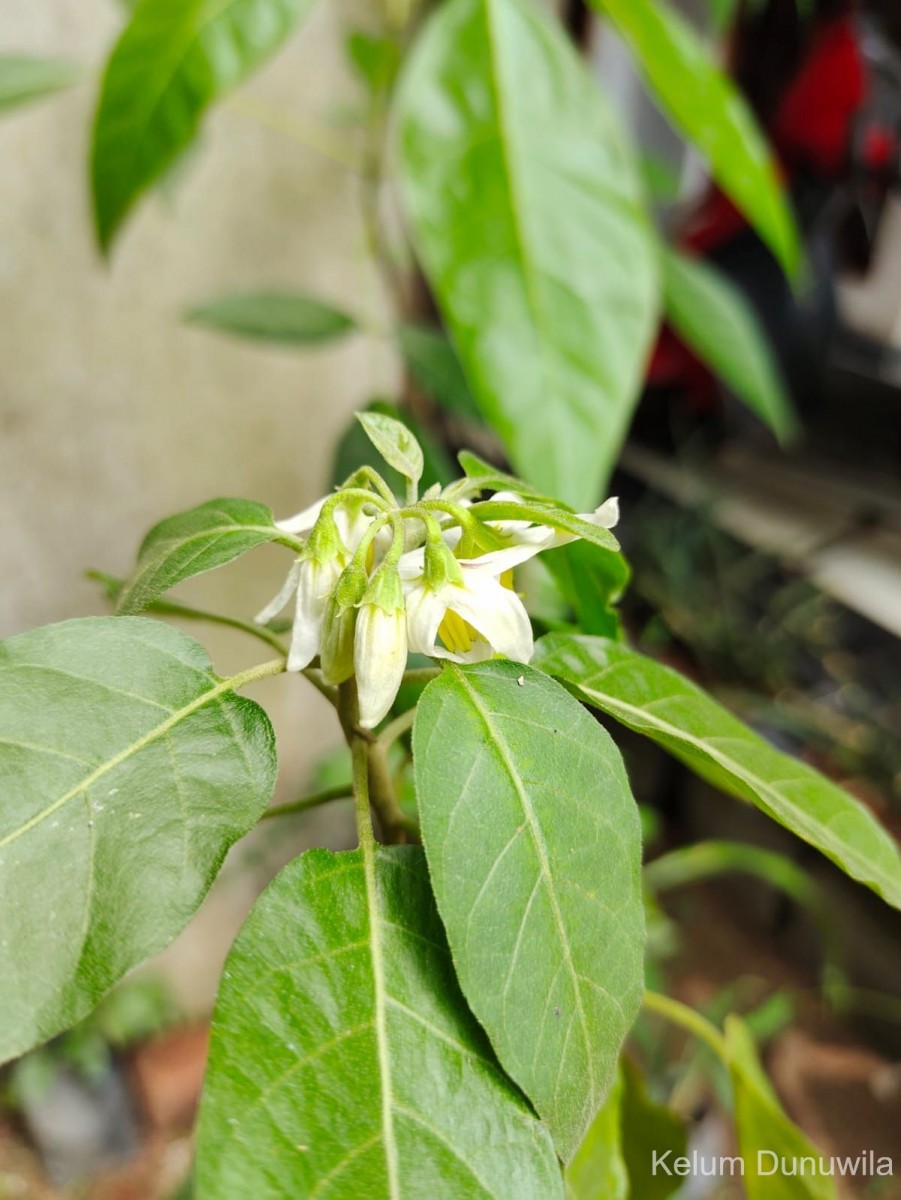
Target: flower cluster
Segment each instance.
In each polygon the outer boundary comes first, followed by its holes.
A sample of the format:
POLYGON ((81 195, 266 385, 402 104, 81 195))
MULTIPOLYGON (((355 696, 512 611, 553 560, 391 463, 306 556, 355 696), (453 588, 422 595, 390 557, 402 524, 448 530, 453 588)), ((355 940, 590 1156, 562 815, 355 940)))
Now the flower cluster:
MULTIPOLYGON (((523 513, 522 517, 483 519, 473 497, 486 489, 484 479, 460 480, 443 491, 434 488, 420 500, 400 506, 377 473, 367 468, 351 478, 343 488, 277 525, 302 539, 305 545, 277 596, 255 618, 259 624, 270 622, 295 596, 295 610, 287 670, 302 671, 318 657, 324 682, 337 685, 356 675, 361 727, 372 728, 388 713, 400 688, 409 652, 461 662, 478 662, 498 654, 526 664, 533 654, 532 626, 523 602, 512 586, 513 569, 542 551, 565 544, 579 536, 535 519, 536 505, 527 505, 516 491, 500 490, 493 493, 494 508, 523 513)), ((580 520, 609 530, 618 520, 617 500, 611 498, 591 514, 580 514, 580 520)))

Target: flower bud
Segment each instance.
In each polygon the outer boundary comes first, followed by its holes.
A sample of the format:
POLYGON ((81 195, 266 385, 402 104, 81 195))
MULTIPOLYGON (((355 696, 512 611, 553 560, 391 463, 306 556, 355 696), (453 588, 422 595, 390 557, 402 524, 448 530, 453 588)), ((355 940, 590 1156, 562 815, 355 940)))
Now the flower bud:
POLYGON ((405 612, 401 579, 396 567, 386 562, 374 575, 358 608, 354 645, 354 662, 359 702, 360 726, 369 729, 378 724, 390 710, 401 684, 407 660, 407 642, 405 612))
POLYGON ((357 606, 363 598, 369 582, 365 570, 352 564, 342 574, 335 589, 327 603, 322 632, 320 657, 323 679, 327 684, 336 685, 346 681, 354 672, 354 632, 357 616, 357 606))

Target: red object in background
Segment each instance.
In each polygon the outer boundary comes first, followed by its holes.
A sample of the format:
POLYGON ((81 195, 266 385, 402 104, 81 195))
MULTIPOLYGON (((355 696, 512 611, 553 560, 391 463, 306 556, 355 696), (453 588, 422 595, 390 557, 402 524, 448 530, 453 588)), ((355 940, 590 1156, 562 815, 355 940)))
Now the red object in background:
MULTIPOLYGON (((789 187, 802 172, 828 182, 840 178, 847 171, 854 124, 867 92, 866 74, 851 15, 847 14, 824 24, 814 37, 810 50, 782 97, 768 129, 784 179, 789 187)), ((708 371, 665 325, 650 361, 647 379, 652 386, 680 386, 685 390, 696 410, 709 410, 716 389, 708 371)), ((708 254, 749 227, 746 218, 720 189, 713 187, 684 230, 681 240, 682 248, 700 255, 708 254)), ((894 153, 894 139, 885 153, 894 153)))

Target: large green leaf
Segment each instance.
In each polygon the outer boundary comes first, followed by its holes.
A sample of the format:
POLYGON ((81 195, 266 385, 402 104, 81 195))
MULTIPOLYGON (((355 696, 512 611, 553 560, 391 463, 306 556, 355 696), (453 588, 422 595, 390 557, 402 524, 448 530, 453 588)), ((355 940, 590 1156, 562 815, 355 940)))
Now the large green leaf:
POLYGON ((795 414, 771 346, 756 315, 742 294, 725 276, 698 260, 663 247, 665 307, 668 319, 677 333, 772 430, 780 441, 787 441, 797 429, 795 414))
POLYGON ((630 1192, 629 1179, 622 1153, 621 1137, 620 1109, 622 1090, 622 1078, 617 1076, 605 1102, 594 1119, 577 1151, 565 1171, 566 1200, 629 1200, 630 1192))
POLYGON ((895 907, 901 907, 901 862, 896 845, 863 805, 810 767, 775 749, 682 675, 620 644, 605 639, 553 633, 539 642, 535 660, 542 669, 571 685, 580 698, 636 731, 652 738, 701 776, 731 794, 754 803, 768 815, 822 852, 851 876, 869 886, 895 907))
POLYGON ((108 617, 73 620, 14 637, 0 644, 0 929, 0 1062, 46 1040, 80 1019, 129 968, 161 949, 185 926, 205 895, 229 847, 257 821, 270 799, 276 767, 273 733, 259 706, 232 693, 237 681, 218 681, 201 646, 180 631, 149 619, 108 617))
POLYGON ((560 29, 527 0, 450 0, 431 17, 408 61, 398 98, 399 159, 402 185, 418 251, 458 351, 479 408, 500 435, 517 469, 536 485, 583 509, 594 503, 619 451, 639 389, 647 350, 656 325, 658 259, 634 164, 626 151, 603 98, 560 29))
POLYGON ((65 89, 78 82, 84 75, 83 69, 74 64, 58 60, 11 54, 0 54, 0 113, 65 89))
POLYGON ((271 56, 310 7, 312 0, 140 0, 114 47, 106 67, 93 132, 91 175, 96 230, 101 249, 107 249, 124 219, 142 193, 162 175, 195 136, 206 109, 271 56))
POLYGON ((595 7, 608 14, 636 55, 649 84, 662 104, 663 110, 705 156, 716 181, 754 225, 790 276, 796 271, 799 255, 798 237, 792 213, 781 186, 775 162, 757 122, 737 88, 715 64, 690 24, 664 0, 591 0, 595 7))
POLYGON ((747 1026, 735 1015, 726 1019, 725 1038, 727 1061, 734 1092, 736 1126, 740 1153, 744 1166, 743 1186, 749 1200, 836 1200, 835 1178, 817 1173, 791 1173, 791 1164, 805 1158, 818 1162, 819 1153, 785 1114, 758 1061, 753 1038, 747 1026), (783 1158, 789 1163, 789 1173, 782 1171, 781 1162, 783 1158))
POLYGON ((136 567, 118 595, 117 610, 118 614, 134 614, 143 611, 159 596, 187 578, 227 564, 258 545, 285 538, 274 523, 271 509, 259 503, 240 499, 222 498, 165 519, 150 530, 140 547, 136 567))
POLYGON ((197 1199, 317 1197, 330 1200, 462 1200, 469 1197, 502 1200, 561 1200, 562 1183, 550 1139, 497 1065, 484 1036, 463 1002, 430 891, 422 852, 417 848, 387 848, 376 851, 369 880, 362 852, 311 851, 285 868, 258 902, 228 958, 214 1020, 211 1055, 200 1119, 197 1164, 197 1199))
POLYGON ((541 673, 515 663, 494 661, 467 668, 450 665, 425 689, 418 708, 413 736, 415 777, 422 832, 434 890, 464 992, 506 1070, 523 1089, 552 1131, 559 1154, 565 1161, 574 1154, 612 1084, 620 1046, 637 1012, 642 988, 643 917, 639 878, 640 822, 618 750, 606 733, 565 690, 541 673))
POLYGON ((353 331, 357 327, 353 318, 329 305, 303 294, 282 292, 253 292, 229 296, 205 303, 189 311, 185 319, 190 323, 246 339, 286 345, 306 346, 335 340, 353 331))

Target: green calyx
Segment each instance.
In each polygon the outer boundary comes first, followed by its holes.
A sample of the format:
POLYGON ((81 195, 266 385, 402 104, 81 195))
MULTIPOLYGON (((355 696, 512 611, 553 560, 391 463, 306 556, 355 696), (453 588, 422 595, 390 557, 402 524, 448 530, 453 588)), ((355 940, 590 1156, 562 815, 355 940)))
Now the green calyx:
POLYGON ((431 530, 425 548, 423 580, 426 586, 435 592, 448 584, 463 585, 463 573, 458 561, 443 541, 439 533, 436 537, 431 530))
POLYGON ((357 607, 375 606, 389 613, 401 612, 404 608, 404 598, 401 578, 395 564, 386 559, 374 573, 364 594, 359 602, 357 607))
POLYGON ((334 591, 329 599, 324 619, 320 661, 324 682, 334 686, 350 678, 354 670, 353 650, 357 608, 364 596, 369 585, 369 579, 364 569, 353 561, 343 572, 334 591))

